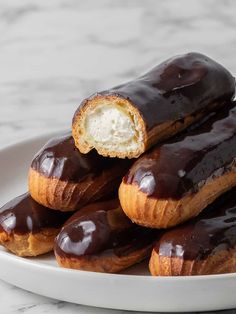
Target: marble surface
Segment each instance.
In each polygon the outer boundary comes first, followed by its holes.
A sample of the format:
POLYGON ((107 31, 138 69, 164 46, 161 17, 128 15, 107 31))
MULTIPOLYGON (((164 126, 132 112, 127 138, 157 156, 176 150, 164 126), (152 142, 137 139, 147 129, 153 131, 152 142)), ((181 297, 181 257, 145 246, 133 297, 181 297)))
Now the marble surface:
MULTIPOLYGON (((40 1, 24 0, 0 0, 0 148, 17 141, 53 130, 62 129, 70 127, 72 115, 77 106, 84 97, 95 91, 123 82, 146 70, 153 65, 173 55, 188 51, 197 51, 205 53, 223 64, 236 74, 236 0, 164 0, 115 0, 44 0, 40 1)), ((115 311, 85 307, 52 300, 26 292, 0 281, 0 313, 121 313, 121 311, 115 311)))

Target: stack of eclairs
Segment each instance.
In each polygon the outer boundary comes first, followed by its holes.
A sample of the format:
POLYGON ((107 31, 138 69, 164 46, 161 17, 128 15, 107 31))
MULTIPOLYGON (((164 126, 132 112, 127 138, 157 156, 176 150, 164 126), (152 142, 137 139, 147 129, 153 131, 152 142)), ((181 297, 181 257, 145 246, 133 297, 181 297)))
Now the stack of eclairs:
POLYGON ((208 57, 199 53, 186 53, 169 59, 136 79, 102 92, 96 93, 84 100, 74 114, 71 131, 51 139, 35 156, 29 169, 28 184, 29 192, 15 198, 2 207, 0 217, 0 243, 15 255, 27 257, 40 255, 53 251, 60 267, 92 271, 114 273, 119 272, 145 259, 149 259, 149 269, 153 276, 205 275, 236 272, 236 121, 235 80, 228 70, 208 57))

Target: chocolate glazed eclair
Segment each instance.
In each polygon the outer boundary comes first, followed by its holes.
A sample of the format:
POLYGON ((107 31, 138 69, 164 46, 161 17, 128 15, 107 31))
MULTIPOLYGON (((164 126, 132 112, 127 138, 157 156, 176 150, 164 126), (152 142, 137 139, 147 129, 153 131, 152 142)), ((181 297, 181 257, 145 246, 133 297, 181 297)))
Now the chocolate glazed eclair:
POLYGON ((87 153, 94 148, 103 156, 137 158, 149 148, 155 144, 174 135, 216 108, 233 99, 235 92, 235 80, 229 72, 222 66, 206 56, 199 53, 189 53, 174 57, 165 61, 137 79, 102 92, 97 93, 84 100, 74 114, 72 129, 75 144, 82 153, 87 153))
POLYGON ((124 178, 119 189, 119 196, 122 208, 126 214, 132 221, 144 226, 158 228, 167 228, 181 223, 199 214, 206 206, 212 202, 219 196, 231 188, 236 185, 236 170, 235 166, 236 150, 236 103, 232 103, 227 105, 223 110, 210 118, 194 130, 186 133, 182 138, 178 138, 153 149, 150 153, 146 153, 143 157, 136 161, 124 178))
POLYGON ((180 226, 176 227, 165 232, 158 240, 152 252, 152 256, 150 260, 149 267, 152 275, 157 276, 176 276, 201 275, 218 274, 236 272, 236 189, 235 189, 223 195, 207 208, 197 217, 180 226))
POLYGON ((15 254, 21 256, 35 256, 49 252, 53 249, 54 241, 63 224, 69 217, 71 213, 65 213, 47 208, 39 204, 33 200, 29 193, 26 193, 13 199, 3 206, 0 210, 0 244, 2 245, 15 254))
POLYGON ((158 231, 141 227, 134 224, 126 217, 121 208, 118 200, 111 200, 109 201, 91 204, 77 212, 67 221, 55 240, 55 245, 54 250, 57 262, 61 267, 91 271, 115 273, 139 262, 150 255, 152 247, 158 231))
POLYGON ((87 204, 104 197, 109 194, 117 190, 123 176, 129 168, 131 164, 131 160, 125 160, 105 158, 93 151, 86 155, 80 153, 75 146, 71 133, 70 133, 51 139, 35 156, 31 164, 28 179, 29 190, 32 197, 39 203, 45 206, 53 209, 55 208, 62 211, 70 211, 78 209, 87 204))

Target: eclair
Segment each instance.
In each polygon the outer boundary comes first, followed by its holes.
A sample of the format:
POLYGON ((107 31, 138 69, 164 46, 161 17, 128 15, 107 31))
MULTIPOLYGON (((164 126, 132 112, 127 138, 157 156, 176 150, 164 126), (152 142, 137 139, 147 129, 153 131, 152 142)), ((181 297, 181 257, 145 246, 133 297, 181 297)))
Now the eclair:
POLYGON ((235 92, 235 79, 225 68, 205 55, 198 53, 189 53, 168 59, 145 74, 129 82, 95 94, 85 99, 74 114, 72 125, 72 133, 77 147, 83 153, 87 153, 94 148, 103 156, 137 158, 153 145, 176 134, 205 115, 233 99, 235 92))
POLYGON ((204 275, 228 273, 236 272, 236 189, 233 190, 223 195, 207 208, 197 217, 189 221, 184 224, 168 230, 160 236, 153 250, 149 265, 152 276, 177 276, 204 275))
POLYGON ((110 200, 108 201, 91 204, 72 215, 66 223, 56 238, 54 250, 57 262, 61 267, 98 272, 115 273, 127 268, 141 261, 150 255, 153 242, 156 238, 157 230, 148 229, 135 225, 126 217, 121 208, 118 200, 110 200))
POLYGON ((39 204, 33 200, 29 193, 26 193, 17 197, 5 204, 0 210, 0 244, 7 248, 10 251, 19 256, 37 256, 48 252, 52 250, 54 245, 54 240, 61 228, 63 224, 69 217, 69 213, 65 213, 47 208, 39 204))
POLYGON ((119 189, 119 196, 122 208, 128 217, 134 222, 143 226, 155 228, 168 228, 179 224, 197 215, 209 204, 222 194, 236 185, 236 171, 235 167, 236 149, 236 103, 232 103, 200 125, 195 129, 188 132, 181 137, 159 146, 144 155, 134 163, 124 178, 119 189))
POLYGON ((97 154, 95 150, 84 156, 75 146, 70 132, 52 139, 35 155, 31 165, 28 178, 28 183, 29 191, 34 200, 47 207, 63 211, 72 211, 104 197, 117 190, 121 181, 122 177, 127 171, 131 164, 131 160, 122 160, 114 158, 105 158, 97 154))

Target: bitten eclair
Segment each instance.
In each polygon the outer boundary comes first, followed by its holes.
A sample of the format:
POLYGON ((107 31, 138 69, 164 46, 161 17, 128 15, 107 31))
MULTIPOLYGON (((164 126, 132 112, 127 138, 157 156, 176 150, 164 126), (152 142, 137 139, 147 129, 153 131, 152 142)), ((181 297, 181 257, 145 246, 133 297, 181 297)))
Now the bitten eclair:
POLYGON ((65 213, 47 208, 39 204, 33 200, 29 193, 26 193, 11 200, 0 209, 0 244, 7 248, 10 251, 19 256, 35 256, 49 252, 53 249, 54 241, 63 224, 69 217, 69 213, 65 213))
POLYGON ((157 276, 177 276, 204 275, 228 273, 236 272, 236 189, 233 190, 223 195, 207 208, 197 217, 180 226, 168 230, 160 236, 152 252, 152 256, 150 260, 149 267, 152 275, 157 276))
POLYGON ((199 53, 190 53, 174 57, 165 61, 137 79, 91 96, 83 101, 73 116, 72 133, 77 147, 83 153, 87 153, 94 148, 103 156, 137 158, 149 148, 155 144, 174 135, 216 108, 233 99, 235 92, 235 80, 229 72, 221 65, 206 56, 199 53))
POLYGON ((67 221, 55 240, 55 245, 54 250, 57 262, 61 267, 91 271, 100 272, 115 273, 127 268, 141 261, 150 255, 153 242, 156 238, 157 230, 148 229, 133 224, 125 215, 120 207, 118 200, 109 201, 91 204, 77 212, 67 221))
POLYGON ((236 150, 236 103, 232 103, 227 105, 224 109, 210 118, 194 130, 183 136, 155 148, 135 162, 123 180, 119 190, 119 196, 122 208, 128 217, 135 223, 148 227, 161 228, 165 228, 177 225, 199 214, 206 206, 212 202, 219 196, 236 185, 236 170, 235 166, 236 150))
POLYGON ((131 164, 130 160, 111 159, 105 158, 97 154, 95 150, 86 155, 81 154, 75 146, 71 133, 70 133, 51 139, 35 156, 31 164, 28 179, 29 190, 32 197, 39 203, 45 206, 53 209, 55 208, 62 211, 71 211, 80 208, 85 205, 101 198, 117 190, 123 176, 129 168, 131 164))

